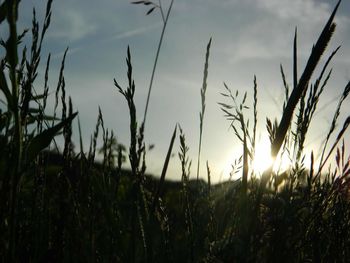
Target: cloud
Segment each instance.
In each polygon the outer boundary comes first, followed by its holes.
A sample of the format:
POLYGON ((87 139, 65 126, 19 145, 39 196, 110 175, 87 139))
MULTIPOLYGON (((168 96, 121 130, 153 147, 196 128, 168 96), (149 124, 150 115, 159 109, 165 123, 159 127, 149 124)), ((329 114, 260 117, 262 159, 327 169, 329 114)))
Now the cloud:
POLYGON ((314 23, 321 22, 325 21, 328 17, 330 13, 330 5, 325 3, 316 2, 312 0, 295 0, 291 1, 287 0, 255 0, 257 6, 267 11, 281 19, 286 20, 297 20, 302 22, 314 23))
POLYGON ((54 19, 55 20, 53 24, 51 29, 48 34, 48 38, 52 38, 57 39, 64 42, 73 42, 79 40, 95 33, 98 27, 88 19, 81 13, 75 10, 69 9, 71 10, 57 10, 58 13, 54 19))
MULTIPOLYGON (((68 48, 67 55, 70 56, 78 52, 83 48, 79 47, 75 47, 73 48, 68 48)), ((55 53, 52 55, 52 59, 59 59, 61 60, 63 58, 65 51, 61 51, 57 53, 55 53)))
MULTIPOLYGON (((296 0, 292 1, 286 0, 251 0, 255 2, 258 7, 274 16, 280 20, 289 22, 298 21, 298 23, 304 24, 310 26, 317 26, 322 25, 326 22, 329 17, 335 6, 335 2, 332 4, 328 2, 324 2, 312 0, 296 0)), ((340 10, 338 12, 335 18, 335 21, 341 24, 345 24, 349 23, 349 17, 339 14, 340 10)), ((340 5, 340 9, 343 8, 340 5)))
POLYGON ((121 33, 119 33, 112 37, 112 39, 123 39, 133 37, 135 36, 144 34, 156 28, 158 28, 163 24, 159 23, 156 23, 158 24, 149 25, 151 26, 146 26, 138 28, 131 30, 126 31, 121 33))
MULTIPOLYGON (((308 56, 312 45, 316 40, 323 27, 330 15, 333 7, 329 4, 307 0, 296 0, 292 1, 284 0, 247 0, 250 6, 248 16, 250 21, 244 20, 239 26, 244 29, 240 31, 238 36, 233 42, 227 41, 224 47, 225 52, 228 54, 230 64, 244 60, 257 59, 274 59, 289 58, 291 51, 295 26, 298 28, 299 36, 298 46, 300 51, 299 56, 304 57, 308 56)), ((335 18, 339 25, 336 36, 340 35, 340 39, 333 40, 332 42, 346 42, 341 38, 345 36, 344 31, 348 26, 350 21, 348 17, 339 15, 335 18)))
MULTIPOLYGON (((110 41, 115 39, 120 40, 129 38, 144 34, 153 30, 160 27, 162 23, 158 23, 152 25, 138 28, 119 33, 118 33, 111 37, 105 37, 104 39, 98 38, 93 41, 89 41, 82 43, 76 44, 68 50, 69 55, 72 55, 82 50, 88 46, 94 45, 105 42, 110 41)), ((50 36, 52 37, 61 38, 63 37, 68 38, 72 41, 85 37, 82 33, 80 36, 75 36, 73 37, 71 36, 73 32, 64 32, 60 33, 55 33, 55 36, 50 36)), ((53 59, 57 59, 58 57, 60 60, 64 53, 64 51, 60 51, 53 55, 53 59)))

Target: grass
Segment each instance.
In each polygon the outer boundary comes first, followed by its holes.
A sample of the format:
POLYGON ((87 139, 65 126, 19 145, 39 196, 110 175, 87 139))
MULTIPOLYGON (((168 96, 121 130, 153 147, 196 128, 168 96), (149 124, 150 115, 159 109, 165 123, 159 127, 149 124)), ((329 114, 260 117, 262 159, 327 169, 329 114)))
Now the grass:
POLYGON ((312 76, 335 30, 334 18, 340 2, 336 6, 314 47, 304 70, 299 79, 297 64, 297 30, 295 34, 293 62, 293 88, 289 87, 281 65, 281 74, 285 89, 285 100, 280 121, 267 119, 266 125, 270 138, 272 156, 288 154, 293 163, 289 170, 281 172, 270 167, 260 180, 252 168, 255 149, 258 117, 258 84, 255 76, 253 87, 253 127, 249 126, 247 113, 250 109, 246 102, 248 95, 234 92, 225 84, 220 105, 234 132, 242 144, 242 156, 235 162, 232 173, 242 172, 241 180, 211 184, 210 162, 206 161, 208 182, 199 179, 200 155, 201 151, 211 39, 207 46, 201 95, 200 128, 196 178, 192 179, 190 173, 191 162, 185 134, 179 124, 175 126, 164 161, 163 170, 158 180, 147 173, 145 157, 147 153, 144 137, 147 113, 157 62, 173 1, 165 13, 161 2, 141 1, 133 2, 148 7, 147 15, 159 9, 164 23, 151 76, 143 122, 138 122, 134 97, 137 91, 134 79, 131 50, 127 48, 127 86, 123 87, 115 80, 116 91, 123 96, 129 109, 130 142, 128 150, 104 124, 103 115, 100 109, 88 152, 83 149, 80 124, 71 99, 66 94, 64 71, 66 51, 63 56, 59 78, 55 92, 54 115, 47 115, 47 107, 50 54, 46 60, 44 90, 38 89, 35 80, 38 73, 44 36, 50 25, 52 1, 48 1, 41 30, 34 11, 33 15, 31 48, 27 50, 21 42, 28 32, 18 33, 16 20, 19 2, 7 0, 0 4, 0 24, 9 28, 9 37, 2 42, 5 55, 0 62, 0 87, 6 108, 0 108, 0 252, 1 262, 195 262, 347 262, 350 255, 350 200, 349 192, 350 170, 343 137, 350 123, 350 115, 337 131, 337 123, 342 107, 350 92, 350 82, 344 88, 324 143, 319 162, 312 152, 310 167, 305 167, 304 142, 320 99, 331 75, 328 66, 337 53, 338 48, 326 59, 319 75, 313 80, 312 76), (182 173, 181 182, 166 181, 167 168, 178 139, 180 146, 178 154, 182 173), (72 122, 77 120, 79 124, 80 149, 75 153, 72 138, 72 122), (327 169, 332 155, 335 155, 336 170, 327 169), (61 153, 55 139, 60 134, 64 139, 61 153), (100 163, 94 160, 98 152, 104 157, 100 163), (330 142, 330 136, 337 132, 334 142, 330 142), (130 168, 125 166, 126 157, 130 162, 130 168))

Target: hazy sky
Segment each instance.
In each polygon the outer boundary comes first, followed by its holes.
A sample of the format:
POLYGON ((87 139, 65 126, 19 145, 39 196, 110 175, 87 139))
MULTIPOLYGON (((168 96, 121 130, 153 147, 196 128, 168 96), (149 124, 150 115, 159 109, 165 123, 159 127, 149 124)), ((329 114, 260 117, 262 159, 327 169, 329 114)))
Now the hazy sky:
MULTIPOLYGON (((284 65, 287 79, 291 85, 292 46, 295 26, 298 28, 299 73, 303 69, 309 53, 337 1, 315 0, 175 0, 160 56, 149 109, 145 137, 147 144, 155 144, 155 148, 147 154, 148 172, 160 173, 175 123, 180 123, 186 135, 194 168, 196 167, 199 131, 200 91, 202 84, 205 50, 209 37, 213 38, 209 64, 206 113, 204 123, 202 161, 202 177, 207 159, 216 180, 227 177, 227 167, 237 156, 241 147, 217 103, 225 100, 219 93, 224 91, 223 81, 233 90, 252 95, 253 75, 257 75, 258 87, 258 104, 259 134, 265 136, 265 117, 280 119, 283 99, 283 87, 279 69, 280 62, 284 65)), ((162 22, 159 10, 146 17, 147 7, 140 5, 132 5, 128 0, 55 0, 53 4, 52 23, 45 42, 43 62, 48 51, 53 57, 51 68, 52 91, 58 76, 57 72, 65 47, 70 46, 66 61, 65 76, 67 91, 79 113, 83 128, 84 142, 87 147, 95 125, 99 105, 102 110, 106 127, 113 129, 119 141, 128 146, 129 140, 129 123, 127 103, 113 85, 113 78, 126 85, 126 65, 125 61, 127 46, 130 45, 136 85, 136 98, 139 120, 142 120, 148 86, 157 45, 161 31, 162 22)), ((306 147, 317 149, 328 130, 337 98, 350 78, 350 1, 343 1, 336 17, 337 29, 326 55, 339 45, 343 45, 331 65, 334 69, 332 77, 319 104, 320 108, 312 125, 306 147)), ((45 9, 41 1, 21 1, 21 28, 30 26, 33 5, 35 6, 40 20, 45 9)), ((181 168, 176 154, 171 161, 169 176, 174 179, 181 179, 181 168)), ((349 111, 349 101, 345 101, 340 121, 344 120, 349 111)), ((171 1, 162 0, 165 10, 171 1)), ((179 151, 178 139, 174 150, 179 151)), ((40 78, 45 73, 42 69, 40 78)), ((191 175, 195 176, 195 168, 191 175)))

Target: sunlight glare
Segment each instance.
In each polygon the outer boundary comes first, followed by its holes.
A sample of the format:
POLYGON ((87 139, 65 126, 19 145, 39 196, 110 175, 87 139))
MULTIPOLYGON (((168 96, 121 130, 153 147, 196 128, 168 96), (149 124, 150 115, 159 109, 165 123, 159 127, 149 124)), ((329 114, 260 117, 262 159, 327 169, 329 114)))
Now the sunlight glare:
POLYGON ((260 138, 260 141, 257 142, 255 154, 252 163, 252 167, 256 175, 260 175, 266 170, 273 164, 274 165, 273 170, 274 172, 278 173, 282 171, 288 170, 291 166, 291 161, 288 156, 286 152, 281 156, 278 156, 276 161, 274 162, 273 158, 271 156, 271 145, 270 141, 267 136, 260 138))
MULTIPOLYGON (((249 168, 250 170, 255 176, 260 177, 266 169, 267 170, 272 164, 274 165, 273 170, 274 172, 279 173, 290 169, 291 165, 291 161, 286 152, 282 156, 278 156, 277 160, 274 162, 273 158, 272 158, 270 153, 271 151, 270 147, 271 147, 270 141, 267 135, 260 137, 256 144, 255 153, 252 161, 249 168)), ((223 166, 222 175, 219 179, 224 181, 229 179, 234 180, 239 179, 241 175, 241 169, 239 169, 238 173, 232 175, 232 166, 237 159, 242 155, 242 150, 239 148, 235 148, 228 152, 225 159, 222 164, 223 166)), ((241 168, 242 164, 241 162, 238 166, 241 168)))
POLYGON ((252 168, 257 175, 262 173, 272 165, 273 161, 271 157, 270 142, 268 138, 267 137, 263 137, 257 144, 252 165, 252 168))

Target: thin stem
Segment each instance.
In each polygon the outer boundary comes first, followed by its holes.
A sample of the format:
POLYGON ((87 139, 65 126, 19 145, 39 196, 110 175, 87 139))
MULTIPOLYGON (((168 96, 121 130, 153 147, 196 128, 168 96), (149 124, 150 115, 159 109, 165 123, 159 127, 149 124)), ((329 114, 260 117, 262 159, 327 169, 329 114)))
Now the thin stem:
MULTIPOLYGON (((172 7, 174 0, 172 0, 168 9, 167 13, 162 30, 159 42, 153 67, 148 93, 146 103, 144 115, 143 125, 145 126, 147 116, 148 108, 150 97, 151 92, 154 78, 156 68, 160 51, 163 40, 164 35, 168 20, 172 7)), ((161 8, 160 8, 161 10, 163 9, 161 8)))
POLYGON ((19 109, 19 85, 16 70, 18 62, 18 45, 17 47, 18 40, 16 19, 18 8, 18 1, 7 1, 8 9, 7 17, 9 25, 9 34, 7 55, 7 59, 10 65, 9 76, 12 87, 12 107, 15 123, 15 129, 13 138, 14 152, 12 159, 15 168, 12 172, 12 184, 10 204, 10 220, 9 224, 10 228, 9 253, 9 260, 14 262, 16 250, 16 240, 15 233, 17 222, 16 218, 17 198, 18 185, 22 156, 22 134, 21 115, 19 109))

